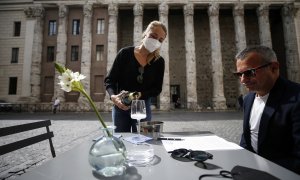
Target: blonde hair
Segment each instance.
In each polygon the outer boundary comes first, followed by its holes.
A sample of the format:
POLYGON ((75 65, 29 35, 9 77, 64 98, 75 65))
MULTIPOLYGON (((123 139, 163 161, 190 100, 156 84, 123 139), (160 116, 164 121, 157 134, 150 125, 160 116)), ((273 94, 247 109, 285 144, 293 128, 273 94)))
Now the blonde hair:
MULTIPOLYGON (((152 21, 147 27, 145 31, 144 31, 142 36, 144 41, 144 39, 148 32, 152 30, 155 27, 161 27, 166 34, 167 34, 167 29, 165 25, 159 21, 152 21)), ((148 55, 147 60, 148 65, 153 59, 154 57, 154 61, 158 59, 160 56, 159 50, 161 49, 158 49, 148 55)))

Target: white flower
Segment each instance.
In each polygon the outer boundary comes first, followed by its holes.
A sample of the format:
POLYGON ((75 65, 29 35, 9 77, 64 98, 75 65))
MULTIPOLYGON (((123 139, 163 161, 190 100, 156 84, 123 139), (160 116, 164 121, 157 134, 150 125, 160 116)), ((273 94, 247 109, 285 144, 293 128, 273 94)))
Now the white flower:
POLYGON ((78 89, 79 84, 75 82, 79 82, 86 77, 78 72, 75 72, 75 73, 68 69, 66 69, 65 72, 63 72, 61 76, 58 76, 58 77, 60 80, 60 82, 58 83, 61 87, 61 89, 67 92, 69 92, 73 90, 78 89))
POLYGON ((58 77, 60 79, 60 83, 61 82, 65 83, 63 84, 70 83, 73 81, 73 77, 72 76, 73 72, 71 70, 67 69, 66 71, 62 73, 62 75, 58 77))
POLYGON ((61 86, 61 89, 67 92, 70 92, 72 89, 71 83, 67 82, 60 81, 58 84, 61 86))
POLYGON ((83 75, 78 72, 74 72, 76 73, 72 73, 71 76, 74 81, 80 81, 86 77, 86 76, 83 75))

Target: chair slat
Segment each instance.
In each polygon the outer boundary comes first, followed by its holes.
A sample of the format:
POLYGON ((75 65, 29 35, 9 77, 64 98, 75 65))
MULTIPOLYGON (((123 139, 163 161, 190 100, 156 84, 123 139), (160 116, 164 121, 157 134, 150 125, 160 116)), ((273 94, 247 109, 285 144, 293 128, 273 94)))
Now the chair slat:
POLYGON ((1 137, 5 136, 22 132, 27 131, 44 127, 52 125, 50 120, 43 120, 45 121, 41 121, 30 123, 18 125, 8 127, 0 128, 0 137, 1 137))

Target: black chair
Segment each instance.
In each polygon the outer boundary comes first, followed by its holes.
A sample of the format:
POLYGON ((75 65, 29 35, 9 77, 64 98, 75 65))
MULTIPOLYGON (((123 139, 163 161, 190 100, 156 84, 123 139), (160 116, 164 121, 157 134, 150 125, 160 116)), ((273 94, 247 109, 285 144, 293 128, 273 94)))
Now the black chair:
POLYGON ((30 123, 13 126, 8 127, 0 128, 0 137, 1 137, 27 131, 44 127, 46 127, 47 132, 46 133, 31 137, 21 140, 7 144, 0 146, 0 155, 2 155, 22 148, 48 139, 49 140, 51 153, 53 158, 56 157, 55 151, 53 146, 52 139, 50 139, 54 137, 53 131, 52 133, 49 129, 50 124, 51 126, 51 121, 49 120, 45 120, 41 121, 30 123))

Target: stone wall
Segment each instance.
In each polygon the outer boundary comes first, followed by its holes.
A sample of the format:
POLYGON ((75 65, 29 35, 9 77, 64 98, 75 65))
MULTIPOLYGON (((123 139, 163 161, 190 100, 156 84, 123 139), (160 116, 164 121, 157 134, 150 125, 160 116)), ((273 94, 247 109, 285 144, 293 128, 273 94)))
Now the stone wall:
POLYGON ((0 27, 1 31, 0 36, 0 98, 1 96, 5 97, 0 99, 4 99, 8 101, 17 101, 22 91, 22 77, 21 75, 23 70, 24 40, 24 36, 26 27, 25 23, 24 10, 19 10, 21 11, 15 10, 17 11, 0 11, 0 27), (18 86, 16 95, 10 95, 9 99, 7 96, 9 89, 8 85, 9 83, 9 77, 18 77, 17 87, 18 86), (12 48, 19 48, 19 54, 18 63, 11 64, 12 48), (14 22, 17 21, 21 21, 21 29, 20 36, 16 37, 13 36, 14 22))
POLYGON ((180 89, 179 88, 181 102, 185 107, 184 102, 186 102, 186 81, 187 81, 186 77, 186 73, 189 69, 186 69, 186 64, 185 49, 190 47, 185 47, 185 36, 184 27, 183 10, 181 9, 179 10, 170 10, 169 13, 169 48, 170 76, 170 85, 179 85, 180 89))
POLYGON ((197 61, 196 67, 197 71, 197 96, 200 107, 201 106, 205 108, 210 107, 212 107, 211 98, 212 100, 212 89, 211 62, 211 50, 210 45, 211 47, 210 35, 209 30, 210 32, 208 17, 207 10, 195 10, 194 16, 195 38, 196 61, 197 61))
POLYGON ((221 39, 222 55, 223 69, 224 77, 223 75, 224 87, 224 94, 226 99, 226 103, 228 108, 231 108, 235 107, 237 98, 238 96, 238 80, 237 78, 233 76, 232 72, 235 71, 235 64, 234 57, 237 50, 236 51, 235 39, 234 22, 232 12, 232 10, 221 10, 220 13, 220 19, 221 39))
POLYGON ((131 10, 121 10, 119 11, 118 30, 118 49, 120 49, 127 46, 132 46, 133 44, 133 11, 131 10))

